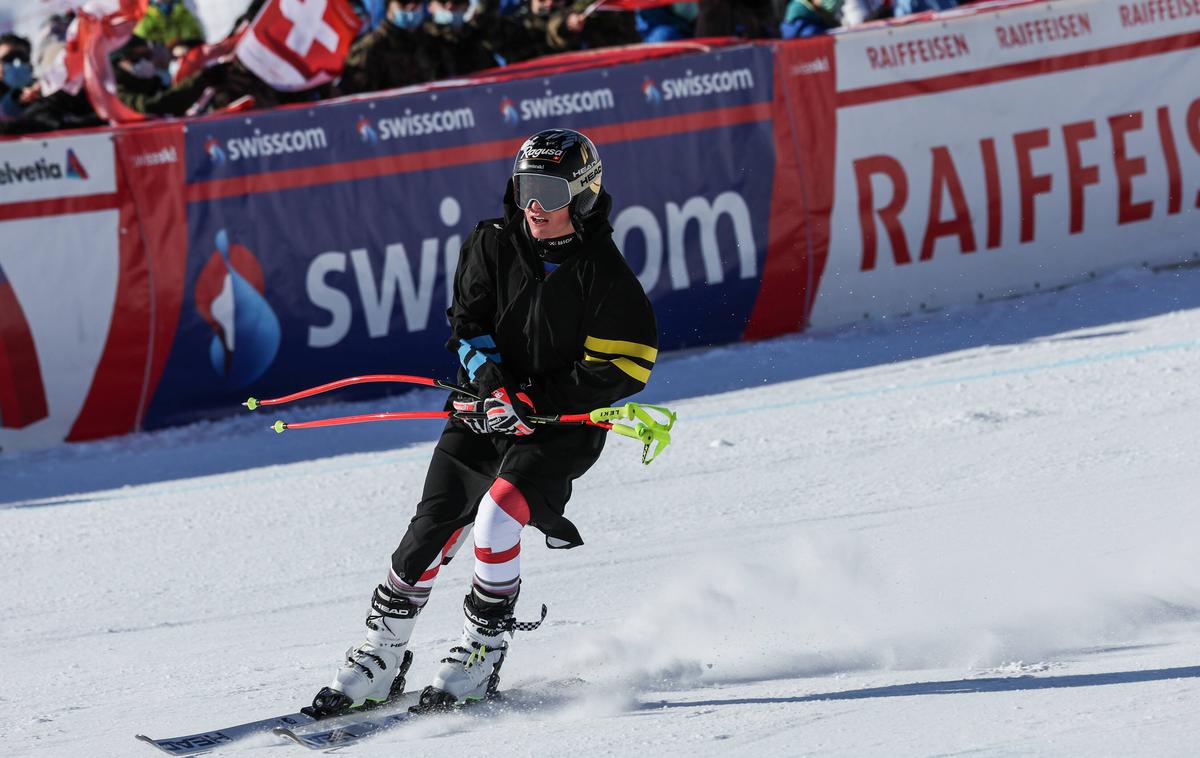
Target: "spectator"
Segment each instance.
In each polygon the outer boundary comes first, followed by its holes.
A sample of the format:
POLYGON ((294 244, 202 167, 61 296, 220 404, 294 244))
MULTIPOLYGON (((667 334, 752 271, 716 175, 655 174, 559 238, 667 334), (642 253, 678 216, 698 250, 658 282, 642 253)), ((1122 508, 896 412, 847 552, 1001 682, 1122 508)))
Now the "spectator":
POLYGON ((198 20, 185 6, 181 0, 151 0, 146 12, 134 29, 134 35, 154 44, 160 45, 168 49, 182 41, 204 40, 205 36, 203 28, 198 20))
POLYGON ((754 39, 778 37, 778 19, 771 0, 699 0, 695 31, 695 37, 708 37, 735 36, 754 39))
POLYGON ((550 44, 549 26, 552 15, 566 6, 563 0, 524 0, 515 9, 492 20, 488 24, 488 34, 495 53, 499 56, 501 65, 516 63, 559 51, 550 44))
MULTIPOLYGON (((492 51, 495 45, 479 22, 486 16, 480 12, 481 5, 469 0, 430 0, 427 6, 430 19, 423 27, 423 31, 437 41, 438 69, 444 77, 464 76, 485 69, 494 67, 501 64, 492 51)), ((487 21, 492 21, 494 17, 486 15, 487 21)))
POLYGON ((696 2, 681 2, 666 6, 653 7, 638 11, 635 16, 635 27, 643 42, 648 43, 656 43, 691 38, 694 34, 694 27, 698 11, 696 2))
POLYGON ((780 27, 780 36, 786 39, 804 38, 822 35, 839 26, 842 0, 792 0, 787 7, 784 20, 780 27))
POLYGON ((843 5, 840 19, 843 26, 850 27, 880 19, 891 15, 890 0, 845 0, 843 5))
POLYGON ((898 17, 928 11, 932 11, 945 10, 957 7, 958 3, 957 0, 893 0, 894 15, 898 17))
POLYGON ((569 9, 552 14, 548 26, 549 42, 552 49, 557 52, 631 44, 641 41, 635 25, 634 15, 626 12, 586 12, 593 0, 577 0, 569 9))
POLYGON ((436 38, 422 31, 428 19, 428 9, 424 0, 390 0, 384 20, 372 31, 354 43, 347 57, 340 83, 337 88, 338 94, 351 94, 389 89, 432 81, 447 75, 442 66, 443 57, 438 48, 440 43, 436 38))
POLYGON ((19 117, 23 111, 27 98, 25 92, 33 83, 33 68, 31 64, 31 45, 27 39, 10 33, 0 35, 0 120, 8 120, 19 117))
MULTIPOLYGON (((0 135, 19 135, 99 126, 105 123, 97 116, 82 87, 73 93, 59 87, 46 94, 47 82, 43 80, 25 87, 18 97, 18 103, 22 106, 17 116, 6 120, 0 117, 0 135)), ((58 34, 64 35, 70 18, 57 17, 51 19, 39 38, 39 71, 44 74, 63 49, 65 42, 58 34)), ((12 35, 4 35, 0 40, 0 58, 8 58, 12 51, 6 43, 13 39, 12 35)), ((17 36, 18 46, 24 49, 28 43, 17 36)), ((5 90, 5 85, 0 82, 0 90, 5 90)))

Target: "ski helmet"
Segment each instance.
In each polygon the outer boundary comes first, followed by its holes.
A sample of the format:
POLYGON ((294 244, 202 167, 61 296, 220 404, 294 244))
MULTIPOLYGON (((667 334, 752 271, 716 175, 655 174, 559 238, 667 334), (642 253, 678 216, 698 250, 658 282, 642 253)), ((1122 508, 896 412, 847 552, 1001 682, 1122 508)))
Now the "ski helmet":
POLYGON ((555 211, 570 205, 572 217, 582 218, 591 212, 600 194, 602 166, 598 152, 591 140, 579 132, 568 129, 549 129, 537 133, 527 139, 518 152, 513 169, 513 196, 519 208, 525 210, 534 199, 547 211, 555 211))

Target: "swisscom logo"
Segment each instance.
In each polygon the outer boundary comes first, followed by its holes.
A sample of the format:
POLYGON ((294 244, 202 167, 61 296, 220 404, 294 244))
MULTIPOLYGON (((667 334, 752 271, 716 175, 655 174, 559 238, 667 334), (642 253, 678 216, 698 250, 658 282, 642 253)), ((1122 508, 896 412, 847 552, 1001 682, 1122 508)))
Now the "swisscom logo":
POLYGON ((547 88, 543 96, 523 99, 515 103, 511 98, 505 97, 500 101, 500 109, 504 122, 512 126, 528 120, 555 117, 560 117, 615 108, 615 96, 610 88, 590 90, 555 93, 547 88))
POLYGON ((209 341, 208 358, 213 371, 230 388, 245 387, 264 374, 275 358, 281 343, 281 329, 279 319, 265 297, 265 278, 260 262, 250 250, 239 244, 231 244, 226 230, 222 229, 215 234, 215 250, 198 276, 194 289, 194 301, 198 312, 213 333, 209 341))
POLYGON ((234 162, 245 159, 264 158, 279 155, 306 152, 328 148, 328 141, 324 129, 320 127, 265 133, 258 129, 254 130, 252 134, 229 138, 223 143, 210 136, 204 142, 204 149, 211 162, 216 165, 221 165, 227 161, 234 162))
POLYGON ((684 72, 684 76, 664 79, 657 83, 647 76, 640 87, 646 102, 657 105, 661 102, 751 89, 755 86, 753 73, 748 67, 738 69, 694 74, 690 69, 684 72))
POLYGON ((89 176, 88 172, 73 149, 68 148, 62 164, 41 158, 32 163, 15 165, 6 161, 0 168, 0 185, 15 184, 31 184, 47 181, 66 179, 88 180, 89 176))

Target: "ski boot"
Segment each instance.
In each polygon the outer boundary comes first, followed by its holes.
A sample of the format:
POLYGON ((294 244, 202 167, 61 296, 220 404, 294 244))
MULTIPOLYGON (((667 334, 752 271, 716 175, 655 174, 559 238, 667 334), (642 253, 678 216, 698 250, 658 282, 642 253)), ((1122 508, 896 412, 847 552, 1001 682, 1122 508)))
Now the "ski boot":
POLYGON ((412 653, 406 648, 421 607, 412 604, 410 600, 384 584, 376 587, 365 623, 368 629, 365 642, 349 649, 332 683, 318 692, 310 706, 301 709, 302 713, 318 719, 341 715, 353 708, 369 708, 381 705, 402 694, 405 688, 405 676, 412 661, 412 653))
POLYGON ((464 603, 464 627, 459 643, 450 649, 450 655, 444 659, 431 684, 422 691, 417 705, 409 709, 414 712, 442 710, 472 702, 497 697, 499 685, 499 673, 508 651, 506 636, 510 638, 515 630, 535 630, 545 618, 546 608, 543 604, 541 619, 535 622, 515 622, 513 611, 517 595, 495 602, 488 602, 480 597, 477 590, 472 590, 466 597, 464 603))

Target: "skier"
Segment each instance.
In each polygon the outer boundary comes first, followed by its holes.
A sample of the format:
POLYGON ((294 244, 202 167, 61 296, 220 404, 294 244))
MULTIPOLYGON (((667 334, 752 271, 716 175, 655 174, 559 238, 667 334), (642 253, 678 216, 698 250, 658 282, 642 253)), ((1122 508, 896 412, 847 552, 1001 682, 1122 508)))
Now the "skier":
POLYGON ((513 630, 537 626, 518 624, 513 615, 520 588, 520 533, 528 523, 543 531, 549 548, 570 548, 583 544, 577 528, 563 516, 573 483, 598 460, 607 432, 590 426, 540 426, 530 421, 530 414, 579 413, 610 405, 644 388, 657 355, 656 325, 648 298, 612 240, 610 196, 601 187, 601 161, 595 146, 585 135, 565 128, 534 133, 520 148, 504 196, 505 217, 479 222, 461 249, 449 315, 452 336, 446 346, 460 358, 459 383, 469 385, 482 400, 456 395, 447 402, 452 413, 431 458, 421 501, 391 561, 390 573, 371 598, 365 642, 349 649, 331 684, 319 691, 307 713, 325 717, 398 695, 411 654, 407 650, 411 633, 438 574, 474 530, 475 560, 473 582, 465 598, 463 632, 420 697, 421 708, 445 707, 493 695, 513 630))

